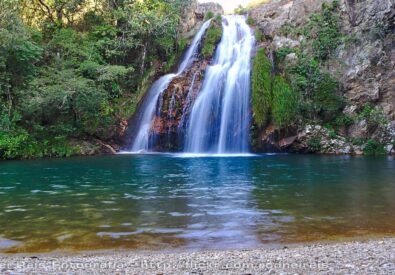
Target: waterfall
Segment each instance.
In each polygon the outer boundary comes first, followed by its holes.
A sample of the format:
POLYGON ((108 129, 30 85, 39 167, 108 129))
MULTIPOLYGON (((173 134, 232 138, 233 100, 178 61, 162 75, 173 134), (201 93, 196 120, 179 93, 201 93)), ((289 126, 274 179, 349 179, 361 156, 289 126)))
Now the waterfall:
POLYGON ((150 133, 154 117, 157 109, 161 110, 158 106, 162 94, 173 79, 183 73, 191 64, 198 50, 199 44, 202 38, 210 24, 210 21, 206 21, 203 25, 193 40, 192 44, 188 49, 176 73, 168 74, 163 76, 154 83, 148 92, 141 107, 142 111, 137 122, 138 123, 137 127, 138 131, 134 139, 132 147, 132 152, 140 152, 149 151, 152 137, 150 133))
POLYGON ((211 22, 207 21, 198 32, 183 58, 176 73, 169 74, 162 77, 153 84, 143 101, 138 114, 136 128, 138 129, 131 147, 133 152, 148 152, 156 149, 166 151, 182 148, 185 153, 212 154, 232 154, 249 153, 249 130, 251 117, 250 106, 250 84, 251 56, 255 41, 251 29, 246 23, 246 17, 235 15, 233 16, 223 16, 222 21, 223 35, 209 66, 202 58, 201 69, 194 62, 199 53, 199 46, 211 22), (182 85, 176 86, 178 81, 184 81, 182 85), (185 82, 186 76, 190 81, 185 82), (204 74, 203 83, 201 80, 204 74))
POLYGON ((223 36, 215 54, 213 62, 206 70, 203 86, 192 108, 187 127, 187 133, 185 139, 185 152, 194 153, 244 153, 248 152, 248 143, 250 120, 250 86, 251 54, 255 41, 250 28, 246 23, 245 17, 241 16, 225 16, 222 23, 223 31, 223 36))

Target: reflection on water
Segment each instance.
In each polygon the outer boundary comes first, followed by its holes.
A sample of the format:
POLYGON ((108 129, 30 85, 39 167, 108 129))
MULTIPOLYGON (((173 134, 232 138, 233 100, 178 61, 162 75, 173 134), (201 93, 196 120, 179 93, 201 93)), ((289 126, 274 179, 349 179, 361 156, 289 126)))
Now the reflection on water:
POLYGON ((393 158, 365 158, 279 155, 226 158, 171 156, 124 156, 12 162, 0 162, 0 251, 20 252, 29 251, 48 251, 56 249, 148 248, 249 248, 264 245, 335 238, 342 236, 363 236, 369 234, 393 234, 395 230, 395 162, 393 158))

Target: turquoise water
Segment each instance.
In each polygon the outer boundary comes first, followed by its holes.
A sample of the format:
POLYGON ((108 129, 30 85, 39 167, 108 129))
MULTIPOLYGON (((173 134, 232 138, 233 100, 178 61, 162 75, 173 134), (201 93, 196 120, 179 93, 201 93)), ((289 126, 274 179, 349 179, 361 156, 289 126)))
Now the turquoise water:
POLYGON ((227 158, 205 157, 194 158, 159 155, 134 156, 129 154, 120 156, 0 162, 0 252, 34 252, 38 251, 131 248, 167 249, 172 248, 248 248, 286 243, 332 239, 342 237, 366 236, 372 234, 393 234, 395 230, 395 158, 368 158, 297 155, 271 155, 227 158))

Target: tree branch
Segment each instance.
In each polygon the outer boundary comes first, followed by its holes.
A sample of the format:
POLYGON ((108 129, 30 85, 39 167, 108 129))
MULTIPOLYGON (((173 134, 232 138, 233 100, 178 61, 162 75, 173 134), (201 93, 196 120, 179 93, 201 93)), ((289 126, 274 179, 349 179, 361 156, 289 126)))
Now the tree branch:
POLYGON ((50 20, 54 23, 56 23, 53 17, 53 15, 49 6, 45 4, 46 3, 42 0, 38 0, 39 4, 47 10, 48 16, 50 20))

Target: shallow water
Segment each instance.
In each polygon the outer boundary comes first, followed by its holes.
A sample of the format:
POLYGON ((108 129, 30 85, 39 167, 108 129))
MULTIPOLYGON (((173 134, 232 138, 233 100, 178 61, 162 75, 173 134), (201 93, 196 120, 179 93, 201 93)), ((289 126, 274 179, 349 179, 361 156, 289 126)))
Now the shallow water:
POLYGON ((395 158, 368 158, 297 155, 272 155, 225 157, 182 155, 118 155, 120 156, 66 159, 0 162, 0 252, 31 252, 61 250, 79 250, 125 248, 169 249, 174 248, 249 248, 287 243, 332 239, 340 237, 352 237, 373 234, 393 235, 395 231, 395 158))

